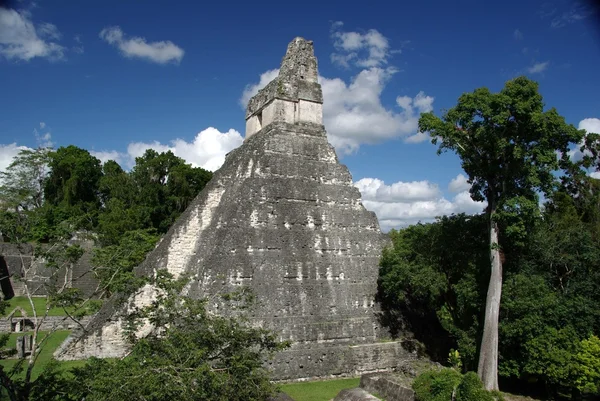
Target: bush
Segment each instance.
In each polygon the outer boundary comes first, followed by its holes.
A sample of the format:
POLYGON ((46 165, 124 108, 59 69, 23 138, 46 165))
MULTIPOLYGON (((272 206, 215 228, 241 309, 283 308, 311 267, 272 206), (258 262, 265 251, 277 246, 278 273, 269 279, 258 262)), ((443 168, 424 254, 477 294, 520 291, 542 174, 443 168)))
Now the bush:
POLYGON ((430 370, 423 373, 416 378, 412 386, 415 393, 416 401, 494 401, 499 398, 492 393, 485 390, 481 381, 475 372, 471 372, 461 375, 457 370, 449 368, 445 368, 440 370, 430 370))
POLYGON ((484 389, 483 384, 475 372, 468 372, 463 376, 461 381, 457 388, 456 395, 456 400, 465 401, 495 401, 492 394, 484 389))
POLYGON ((461 375, 458 371, 448 368, 440 370, 432 370, 424 372, 416 378, 413 384, 413 388, 417 401, 444 401, 451 400, 454 391, 461 381, 461 375))

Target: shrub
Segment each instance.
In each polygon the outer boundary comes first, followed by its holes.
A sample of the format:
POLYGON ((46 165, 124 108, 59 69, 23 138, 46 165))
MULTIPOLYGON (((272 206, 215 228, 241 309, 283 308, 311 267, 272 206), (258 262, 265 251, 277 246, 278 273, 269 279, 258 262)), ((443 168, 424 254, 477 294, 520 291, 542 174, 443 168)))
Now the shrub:
POLYGON ((438 370, 430 370, 423 373, 417 377, 413 383, 413 388, 417 401, 444 401, 451 400, 454 391, 461 381, 461 375, 458 371, 448 368, 438 370))
POLYGON ((501 400, 501 397, 484 389, 483 384, 475 372, 471 372, 461 375, 457 370, 449 368, 445 368, 440 370, 430 370, 423 373, 417 377, 413 383, 413 389, 415 392, 416 401, 490 401, 501 400))
POLYGON ((484 389, 483 384, 475 372, 468 372, 463 376, 461 381, 457 388, 456 395, 456 401, 495 401, 492 394, 484 389))

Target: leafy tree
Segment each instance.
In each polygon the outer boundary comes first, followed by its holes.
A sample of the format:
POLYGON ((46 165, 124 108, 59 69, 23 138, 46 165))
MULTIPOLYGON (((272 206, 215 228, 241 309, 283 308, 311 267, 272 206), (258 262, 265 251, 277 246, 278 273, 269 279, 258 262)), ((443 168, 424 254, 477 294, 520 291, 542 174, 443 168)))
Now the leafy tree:
POLYGON ((105 297, 117 292, 126 293, 130 293, 140 286, 140 277, 135 276, 133 269, 143 261, 147 253, 153 249, 159 237, 153 229, 148 230, 131 230, 122 235, 117 244, 95 249, 92 259, 92 263, 95 267, 95 272, 101 284, 102 292, 101 296, 105 297))
POLYGON ((47 202, 55 208, 51 211, 53 224, 72 218, 74 228, 93 228, 98 210, 100 206, 99 189, 99 182, 102 175, 101 162, 87 151, 72 145, 65 147, 61 147, 54 151, 49 153, 50 161, 49 165, 51 170, 46 181, 44 191, 47 202))
POLYGON ((409 330, 425 343, 430 356, 440 361, 445 359, 450 347, 458 347, 466 370, 475 368, 476 352, 476 340, 479 333, 479 312, 485 298, 485 267, 488 263, 485 237, 486 223, 483 216, 468 216, 462 214, 441 217, 435 223, 414 225, 398 231, 391 230, 392 247, 385 249, 381 258, 379 284, 381 295, 387 309, 398 309, 409 330))
POLYGON ((518 237, 525 237, 527 224, 537 212, 538 190, 549 195, 556 184, 554 174, 560 167, 569 164, 568 153, 570 145, 579 143, 584 136, 583 132, 566 123, 554 108, 544 112, 542 98, 538 91, 538 84, 523 77, 508 81, 500 93, 492 93, 486 88, 480 88, 471 93, 465 93, 459 99, 457 105, 449 110, 440 118, 431 112, 422 114, 419 123, 420 131, 429 132, 435 145, 439 143, 439 152, 450 150, 458 154, 471 186, 470 193, 473 200, 487 202, 486 217, 489 224, 488 240, 491 269, 486 301, 483 334, 479 351, 478 373, 487 390, 498 390, 498 326, 503 277, 500 240, 503 234, 518 237), (557 151, 562 157, 557 158, 557 151))
POLYGON ((0 171, 0 199, 3 204, 3 208, 7 207, 15 211, 29 211, 42 206, 43 200, 43 191, 48 171, 49 156, 50 148, 40 148, 34 150, 24 149, 20 151, 5 171, 0 171))
POLYGON ((45 237, 48 230, 46 226, 42 208, 44 200, 43 191, 48 172, 49 148, 38 148, 34 150, 22 149, 5 171, 0 171, 0 232, 8 241, 28 239, 35 239, 40 236, 45 237))
MULTIPOLYGON (((181 279, 174 281, 167 272, 159 271, 156 279, 157 301, 130 314, 128 337, 133 344, 131 352, 124 359, 104 360, 92 358, 85 366, 74 371, 77 398, 89 400, 164 400, 168 399, 189 400, 209 399, 214 400, 264 400, 274 393, 276 388, 269 380, 268 372, 263 368, 263 360, 288 344, 278 342, 275 335, 263 329, 250 327, 241 315, 228 317, 217 316, 208 312, 206 308, 208 300, 199 300, 180 295, 187 280, 181 279), (139 327, 147 322, 154 328, 149 335, 139 339, 136 334, 139 327)), ((247 298, 243 291, 228 297, 233 310, 246 307, 247 298)))
POLYGON ((583 392, 597 393, 600 389, 600 340, 597 336, 593 335, 581 342, 580 349, 575 358, 576 363, 575 372, 575 384, 578 389, 583 392))
POLYGON ((142 157, 136 158, 136 163, 131 172, 131 176, 136 185, 138 193, 137 199, 144 226, 139 228, 156 228, 160 233, 164 233, 212 177, 211 173, 201 168, 193 167, 169 151, 160 154, 149 148, 142 157))

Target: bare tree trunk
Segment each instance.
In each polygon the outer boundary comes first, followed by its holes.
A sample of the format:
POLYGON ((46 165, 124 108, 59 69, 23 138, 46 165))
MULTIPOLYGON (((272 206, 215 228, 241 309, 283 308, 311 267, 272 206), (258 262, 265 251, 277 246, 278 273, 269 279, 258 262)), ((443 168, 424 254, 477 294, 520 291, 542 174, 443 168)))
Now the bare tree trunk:
POLYGON ((498 224, 492 220, 493 213, 490 213, 490 227, 489 231, 490 247, 491 272, 486 301, 484 326, 483 335, 480 347, 480 353, 478 367, 478 374, 487 390, 499 390, 498 381, 498 328, 500 304, 502 285, 502 264, 498 240, 499 232, 498 224))

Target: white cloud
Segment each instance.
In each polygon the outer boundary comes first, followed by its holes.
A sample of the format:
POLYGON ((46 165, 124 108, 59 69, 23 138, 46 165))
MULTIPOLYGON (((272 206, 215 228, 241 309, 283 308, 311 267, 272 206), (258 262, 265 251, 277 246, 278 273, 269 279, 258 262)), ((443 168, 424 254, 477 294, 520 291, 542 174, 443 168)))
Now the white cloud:
POLYGON ((400 182, 393 183, 392 185, 386 185, 383 181, 376 178, 363 178, 354 184, 361 192, 363 200, 369 200, 383 202, 413 201, 428 200, 440 196, 440 191, 437 185, 426 181, 400 182))
POLYGON ((39 125, 40 131, 36 128, 33 129, 33 133, 36 140, 38 146, 43 147, 53 147, 54 143, 52 142, 52 138, 51 134, 50 129, 45 122, 40 122, 39 125), (41 130, 46 130, 46 132, 41 132, 41 130))
POLYGON ((337 52, 331 55, 331 61, 344 67, 348 67, 352 64, 358 67, 366 68, 377 67, 387 64, 390 54, 399 52, 399 50, 391 51, 388 39, 375 29, 370 29, 366 33, 352 32, 344 32, 340 30, 343 26, 342 22, 338 21, 332 25, 332 31, 331 35, 337 52))
MULTIPOLYGON (((591 133, 600 134, 600 118, 587 118, 580 121, 578 125, 578 129, 582 129, 586 131, 586 134, 591 133)), ((570 159, 574 161, 578 161, 582 159, 584 153, 582 153, 580 149, 584 144, 584 140, 572 150, 568 152, 570 159)), ((597 173, 592 173, 591 176, 597 178, 594 174, 597 173)), ((585 154, 590 155, 589 151, 586 151, 585 154)))
POLYGON ((48 23, 42 23, 36 28, 30 18, 30 13, 26 12, 19 12, 15 10, 0 7, 0 55, 10 60, 22 60, 27 61, 37 57, 46 58, 50 60, 59 60, 64 58, 65 48, 52 40, 58 40, 61 36, 55 25, 48 23))
POLYGON ((471 183, 470 185, 467 181, 467 177, 461 173, 461 174, 456 175, 458 176, 453 179, 452 179, 448 186, 448 190, 451 192, 456 193, 460 192, 467 191, 471 188, 471 183))
POLYGON ((387 185, 381 180, 374 178, 364 178, 353 184, 360 190, 363 197, 363 204, 367 209, 375 212, 384 231, 394 228, 404 227, 419 222, 429 222, 434 221, 436 217, 456 213, 462 213, 473 214, 482 212, 485 207, 485 203, 473 201, 467 190, 461 191, 450 200, 445 198, 437 185, 427 181, 397 182, 391 185, 387 185))
POLYGON ((133 142, 128 145, 126 152, 118 152, 113 150, 99 151, 92 151, 91 153, 103 162, 110 160, 115 160, 125 169, 131 168, 135 163, 135 158, 143 155, 147 149, 153 149, 159 152, 171 151, 177 156, 196 167, 201 167, 211 171, 214 171, 221 167, 225 159, 225 155, 229 152, 242 144, 243 139, 238 131, 231 129, 226 132, 221 133, 216 128, 210 127, 197 134, 193 141, 189 142, 182 139, 171 140, 169 144, 164 144, 157 141, 149 142, 133 142))
POLYGON ((127 38, 121 28, 117 26, 104 28, 100 33, 99 36, 108 43, 117 47, 125 57, 132 58, 139 58, 148 60, 160 64, 165 64, 171 62, 179 64, 184 55, 184 50, 176 45, 172 41, 147 42, 145 38, 139 37, 135 37, 127 38))
POLYGON ((549 61, 545 61, 547 62, 542 62, 536 63, 533 65, 527 68, 527 71, 531 74, 541 73, 546 70, 549 65, 549 61))
POLYGON ((513 36, 515 40, 521 40, 523 39, 523 35, 521 31, 519 29, 515 29, 514 33, 513 31, 513 36))
POLYGON ((596 179, 600 179, 600 171, 595 171, 597 172, 592 172, 590 175, 591 177, 596 179))
POLYGON ((363 69, 348 85, 340 78, 320 78, 323 90, 324 102, 323 109, 325 126, 332 144, 339 153, 347 154, 355 152, 361 144, 375 144, 392 138, 406 137, 407 142, 418 142, 428 139, 426 134, 417 134, 420 113, 431 111, 434 98, 420 92, 413 98, 406 96, 401 96, 396 99, 398 109, 386 108, 381 101, 381 93, 396 70, 392 68, 383 69, 379 68, 363 69))
POLYGON ((241 106, 241 107, 245 109, 249 101, 252 97, 258 93, 258 91, 264 87, 270 82, 278 76, 279 69, 273 69, 265 72, 260 75, 259 83, 253 84, 248 84, 245 88, 239 101, 241 106))
POLYGON ((123 167, 126 165, 130 164, 130 158, 125 154, 114 150, 110 151, 97 151, 91 150, 90 153, 93 156, 99 159, 103 164, 110 160, 113 160, 123 167))
POLYGON ((587 133, 593 133, 600 134, 600 119, 598 118, 587 118, 585 119, 584 119, 579 122, 578 129, 582 129, 586 130, 587 133))

